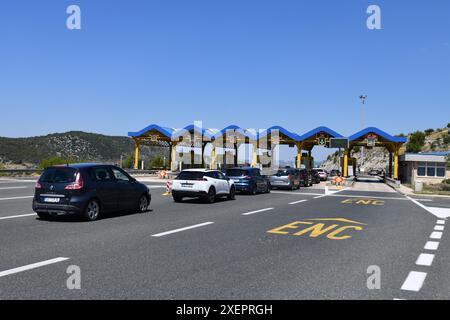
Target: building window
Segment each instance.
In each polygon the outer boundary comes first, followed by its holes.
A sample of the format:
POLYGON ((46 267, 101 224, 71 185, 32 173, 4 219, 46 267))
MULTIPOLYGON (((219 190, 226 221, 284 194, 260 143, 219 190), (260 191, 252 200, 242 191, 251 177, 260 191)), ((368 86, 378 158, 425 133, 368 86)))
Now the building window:
POLYGON ((418 165, 417 172, 417 176, 422 177, 445 177, 446 171, 445 163, 441 163, 431 162, 428 163, 424 162, 419 162, 418 165))

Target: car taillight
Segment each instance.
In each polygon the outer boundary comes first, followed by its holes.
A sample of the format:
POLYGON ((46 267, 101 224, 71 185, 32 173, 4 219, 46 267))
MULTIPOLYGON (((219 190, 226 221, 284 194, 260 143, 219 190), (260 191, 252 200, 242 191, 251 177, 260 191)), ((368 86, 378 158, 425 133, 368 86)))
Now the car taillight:
POLYGON ((289 180, 293 179, 293 175, 289 174, 288 177, 288 179, 291 179, 289 180))
POLYGON ((38 180, 35 184, 35 188, 37 189, 41 189, 42 187, 40 183, 39 182, 38 180))
POLYGON ((79 171, 76 175, 76 177, 75 182, 74 182, 70 184, 65 187, 66 190, 77 190, 82 189, 84 185, 84 181, 82 177, 80 172, 79 171))
POLYGON ((244 176, 243 179, 246 180, 250 180, 253 179, 249 176, 244 176))

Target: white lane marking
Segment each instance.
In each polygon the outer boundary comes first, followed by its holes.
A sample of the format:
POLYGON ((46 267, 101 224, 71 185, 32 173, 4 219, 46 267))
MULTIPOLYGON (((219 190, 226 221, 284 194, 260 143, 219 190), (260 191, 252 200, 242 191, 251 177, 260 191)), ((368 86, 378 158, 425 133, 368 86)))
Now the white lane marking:
POLYGON ((257 213, 267 211, 275 209, 273 208, 264 208, 266 209, 262 209, 249 212, 244 213, 241 215, 251 215, 257 213))
MULTIPOLYGON (((329 191, 328 194, 316 193, 297 192, 281 191, 272 191, 272 193, 284 194, 297 195, 303 195, 318 196, 322 197, 325 196, 336 197, 357 198, 362 198, 379 199, 392 200, 396 200, 409 201, 409 199, 396 197, 371 196, 367 195, 368 196, 360 195, 349 195, 333 194, 333 191, 329 191)), ((430 202, 433 200, 427 199, 418 199, 418 200, 426 202, 430 202)))
POLYGON ((14 187, 0 187, 0 190, 8 190, 17 189, 21 189, 30 188, 27 186, 18 186, 14 187))
POLYGON ((435 223, 442 225, 446 224, 445 223, 445 220, 437 220, 437 222, 435 223))
POLYGON ((13 274, 33 269, 52 264, 61 262, 69 259, 70 258, 59 257, 58 258, 47 260, 40 262, 31 264, 16 268, 7 270, 0 272, 0 277, 2 277, 13 274))
POLYGON ((428 241, 425 246, 424 249, 429 250, 437 250, 439 246, 439 242, 433 241, 428 241))
POLYGON ((317 196, 312 199, 317 199, 322 198, 327 196, 329 195, 319 195, 321 196, 317 196))
POLYGON ((289 203, 289 205, 297 204, 300 203, 308 201, 306 200, 299 200, 301 201, 297 201, 289 203))
POLYGON ((439 231, 443 231, 444 230, 444 226, 440 225, 436 225, 434 228, 434 230, 439 231))
POLYGON ((148 185, 146 186, 150 189, 161 188, 165 188, 165 186, 158 186, 152 185, 148 185))
POLYGON ((35 213, 30 213, 30 214, 14 215, 12 216, 0 217, 0 220, 10 219, 17 218, 32 216, 34 216, 37 214, 35 213))
POLYGON ((27 182, 31 182, 35 183, 37 180, 38 179, 34 180, 25 180, 15 179, 11 179, 5 180, 7 179, 0 179, 0 183, 10 183, 27 182))
POLYGON ((401 290, 413 291, 418 292, 421 288, 424 282, 427 275, 427 273, 423 272, 411 271, 408 275, 406 279, 401 288, 401 290))
POLYGON ((33 196, 23 196, 21 197, 14 197, 4 198, 0 198, 0 201, 12 200, 27 199, 35 197, 33 196))
POLYGON ((432 263, 434 258, 434 254, 422 253, 421 253, 417 259, 416 262, 417 265, 424 266, 431 266, 432 263))
POLYGON ((177 229, 164 232, 152 235, 152 237, 159 237, 175 233, 183 231, 200 227, 212 224, 215 222, 206 222, 204 223, 198 224, 190 226, 177 229))
POLYGON ((430 238, 433 239, 441 239, 442 235, 442 232, 436 231, 435 231, 431 233, 430 238))
POLYGON ((446 208, 442 208, 428 207, 424 205, 416 200, 412 198, 407 195, 405 195, 405 197, 428 212, 434 215, 439 218, 445 218, 450 217, 450 209, 446 208))

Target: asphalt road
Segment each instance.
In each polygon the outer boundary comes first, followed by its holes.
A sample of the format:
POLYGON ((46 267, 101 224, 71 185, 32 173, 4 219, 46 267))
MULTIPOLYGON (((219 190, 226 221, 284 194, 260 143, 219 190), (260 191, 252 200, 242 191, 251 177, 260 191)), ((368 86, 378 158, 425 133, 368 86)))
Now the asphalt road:
POLYGON ((152 204, 148 213, 121 213, 110 215, 91 223, 65 218, 48 221, 41 220, 32 214, 31 205, 34 183, 30 181, 0 181, 0 299, 292 299, 450 299, 450 240, 443 217, 435 217, 427 208, 439 207, 445 213, 450 204, 449 199, 416 197, 414 201, 396 192, 375 192, 349 189, 326 195, 323 189, 303 188, 299 191, 278 191, 254 196, 238 195, 235 201, 222 200, 210 205, 193 200, 175 204, 170 197, 162 195, 164 188, 160 185, 152 185, 152 204), (81 273, 81 289, 67 289, 68 269, 71 265, 79 266, 81 273), (380 289, 369 289, 367 285, 368 269, 371 265, 380 271, 380 289))

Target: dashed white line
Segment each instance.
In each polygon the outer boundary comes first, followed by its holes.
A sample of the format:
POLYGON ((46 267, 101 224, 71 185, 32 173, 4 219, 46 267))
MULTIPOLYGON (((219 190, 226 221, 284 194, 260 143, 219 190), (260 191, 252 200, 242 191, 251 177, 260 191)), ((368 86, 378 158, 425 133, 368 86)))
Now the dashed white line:
POLYGON ((430 238, 433 239, 441 239, 442 235, 442 232, 436 231, 435 231, 431 233, 430 238))
POLYGON ((439 246, 439 242, 433 241, 428 241, 425 246, 424 249, 429 250, 437 250, 439 246))
POLYGON ((20 197, 12 197, 4 198, 0 198, 0 201, 12 200, 25 199, 33 198, 35 196, 22 196, 20 197))
POLYGON ((439 231, 443 231, 444 230, 444 226, 442 225, 436 225, 434 228, 434 230, 439 231))
POLYGON ((434 254, 422 253, 421 253, 417 259, 416 262, 417 265, 424 266, 431 266, 432 263, 434 258, 434 254))
POLYGON ((437 222, 436 223, 440 225, 444 225, 446 221, 444 220, 437 220, 437 222))
POLYGON ((198 224, 190 226, 172 230, 156 234, 152 235, 152 237, 159 237, 175 233, 183 231, 201 227, 215 223, 213 222, 206 222, 204 223, 198 224))
POLYGON ((308 201, 306 200, 299 200, 301 201, 297 201, 289 203, 289 205, 297 204, 300 203, 308 201))
POLYGON ((30 213, 30 214, 14 215, 12 216, 0 217, 0 220, 11 219, 25 217, 31 216, 35 216, 37 214, 35 213, 30 213))
POLYGON ((424 282, 427 275, 427 273, 423 272, 411 271, 408 275, 406 279, 401 288, 401 290, 413 291, 418 292, 421 288, 424 282))
POLYGON ((0 272, 0 277, 2 277, 21 272, 37 268, 48 265, 53 264, 64 261, 70 259, 68 258, 62 257, 58 257, 58 258, 47 260, 40 262, 31 264, 16 268, 7 270, 0 272))
POLYGON ((248 212, 241 214, 245 216, 247 215, 251 215, 256 213, 263 212, 275 209, 273 208, 264 208, 266 209, 262 209, 249 212, 248 212))

